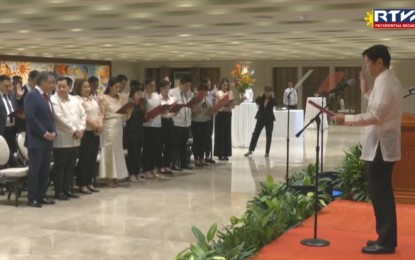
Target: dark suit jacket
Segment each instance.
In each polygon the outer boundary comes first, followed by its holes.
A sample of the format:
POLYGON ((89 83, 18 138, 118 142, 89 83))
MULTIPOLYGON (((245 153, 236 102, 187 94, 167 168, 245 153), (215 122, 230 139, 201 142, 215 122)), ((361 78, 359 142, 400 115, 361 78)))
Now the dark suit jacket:
POLYGON ((258 105, 259 106, 258 109, 257 113, 255 117, 257 120, 270 121, 275 121, 275 117, 273 111, 274 106, 276 105, 275 100, 271 97, 268 102, 266 106, 264 108, 265 96, 263 95, 258 97, 257 97, 255 101, 258 105))
POLYGON ((25 96, 24 103, 26 118, 26 136, 25 143, 26 147, 31 148, 38 148, 36 149, 45 148, 50 145, 54 142, 46 140, 43 136, 48 132, 56 132, 54 119, 53 118, 53 108, 49 100, 49 105, 44 99, 44 98, 36 88, 25 96), (51 112, 50 107, 52 107, 52 111, 51 112))
MULTIPOLYGON (((3 101, 3 97, 1 95, 0 98, 0 135, 4 135, 5 128, 8 115, 7 116, 7 111, 5 105, 3 101)), ((17 108, 17 104, 15 98, 11 95, 9 95, 9 97, 11 101, 13 109, 16 110, 17 108)), ((14 118, 15 120, 15 117, 14 118)))

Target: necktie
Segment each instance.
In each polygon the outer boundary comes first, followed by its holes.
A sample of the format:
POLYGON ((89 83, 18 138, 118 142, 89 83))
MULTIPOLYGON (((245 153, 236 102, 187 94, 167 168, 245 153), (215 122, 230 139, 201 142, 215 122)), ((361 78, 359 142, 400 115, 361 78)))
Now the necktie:
POLYGON ((43 97, 44 99, 47 104, 47 105, 49 109, 50 112, 51 110, 50 103, 49 102, 49 98, 47 94, 45 93, 44 92, 43 97))
POLYGON ((8 95, 5 94, 3 95, 6 101, 7 107, 9 111, 10 123, 13 124, 13 116, 11 115, 12 111, 13 113, 14 111, 10 103, 10 99, 9 99, 8 95))

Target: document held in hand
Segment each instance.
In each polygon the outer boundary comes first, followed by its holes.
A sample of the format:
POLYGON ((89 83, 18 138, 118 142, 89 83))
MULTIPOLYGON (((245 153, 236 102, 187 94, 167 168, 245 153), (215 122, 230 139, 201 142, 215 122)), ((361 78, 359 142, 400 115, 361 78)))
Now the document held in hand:
POLYGON ((128 102, 117 111, 115 112, 118 114, 126 114, 128 110, 134 107, 135 103, 130 101, 131 102, 128 102))
POLYGON ((312 105, 312 106, 316 108, 320 111, 326 114, 327 114, 328 117, 331 117, 335 115, 334 113, 322 107, 311 100, 309 100, 308 103, 312 105))
POLYGON ((217 102, 215 106, 215 110, 220 110, 220 109, 228 104, 229 104, 230 100, 229 93, 227 94, 221 99, 217 102))
POLYGON ((195 96, 186 104, 177 104, 177 100, 173 105, 172 103, 172 107, 170 110, 171 113, 177 113, 181 108, 186 107, 192 108, 196 105, 202 101, 205 94, 203 92, 199 92, 197 96, 195 96))

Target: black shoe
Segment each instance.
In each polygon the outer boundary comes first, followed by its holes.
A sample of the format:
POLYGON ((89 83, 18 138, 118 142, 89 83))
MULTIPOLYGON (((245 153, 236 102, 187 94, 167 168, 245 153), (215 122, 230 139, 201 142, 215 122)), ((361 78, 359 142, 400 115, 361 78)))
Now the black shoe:
POLYGON ((39 200, 40 204, 45 205, 54 205, 55 203, 55 201, 50 199, 43 198, 42 200, 41 198, 40 202, 39 200))
POLYGON ((60 201, 65 201, 69 200, 69 196, 68 198, 64 193, 58 193, 60 194, 55 194, 55 199, 62 200, 60 201))
POLYGON ((29 202, 29 206, 32 207, 38 208, 42 208, 42 204, 40 204, 37 200, 33 200, 35 201, 29 202))
POLYGON ((384 247, 377 244, 373 244, 375 245, 367 246, 362 248, 361 252, 365 254, 391 254, 395 253, 395 247, 384 247))
POLYGON ((243 155, 246 157, 247 157, 253 154, 253 152, 251 151, 249 151, 243 155))
POLYGON ((74 194, 70 192, 66 192, 65 195, 69 198, 79 198, 79 195, 74 194))
POLYGON ((213 164, 217 163, 216 162, 216 161, 210 158, 206 158, 205 161, 205 162, 213 164))
POLYGON ((229 161, 229 158, 227 157, 223 157, 225 161, 229 161))
POLYGON ((179 172, 183 171, 180 167, 174 166, 172 168, 173 171, 181 171, 179 172))
POLYGON ((92 191, 87 188, 85 189, 87 190, 79 189, 79 193, 84 194, 88 194, 88 195, 92 194, 92 191))
POLYGON ((219 157, 219 161, 225 161, 225 157, 219 157))
POLYGON ((194 168, 189 165, 184 165, 180 168, 184 169, 193 170, 194 168))
POLYGON ((372 246, 376 244, 377 244, 377 240, 368 240, 366 244, 366 246, 372 246))
POLYGON ((265 157, 268 158, 269 156, 269 154, 265 154, 265 157))

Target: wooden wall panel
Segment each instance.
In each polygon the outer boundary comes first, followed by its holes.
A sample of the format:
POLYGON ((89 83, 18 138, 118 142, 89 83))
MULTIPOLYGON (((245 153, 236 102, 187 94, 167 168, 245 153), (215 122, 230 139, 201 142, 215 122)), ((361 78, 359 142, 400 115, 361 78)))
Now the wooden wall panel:
POLYGON ((334 105, 332 109, 333 111, 337 111, 339 107, 338 106, 338 101, 340 96, 342 95, 344 99, 345 105, 345 109, 355 109, 356 113, 361 113, 361 95, 359 75, 362 67, 336 67, 335 70, 337 72, 343 72, 344 76, 342 80, 339 84, 346 82, 351 79, 354 79, 356 83, 355 86, 350 86, 346 88, 342 91, 335 95, 334 96, 334 105))
POLYGON ((273 70, 273 84, 275 100, 276 100, 278 106, 283 106, 283 95, 284 91, 287 87, 289 82, 291 81, 295 85, 298 80, 298 68, 296 67, 274 67, 273 70))

